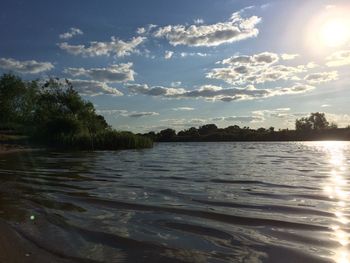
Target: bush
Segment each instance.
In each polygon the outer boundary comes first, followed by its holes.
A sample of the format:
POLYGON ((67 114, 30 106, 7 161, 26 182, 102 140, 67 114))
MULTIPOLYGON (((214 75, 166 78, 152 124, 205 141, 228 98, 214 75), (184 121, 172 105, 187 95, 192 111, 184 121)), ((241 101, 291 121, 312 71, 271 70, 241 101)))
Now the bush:
POLYGON ((120 132, 109 130, 95 134, 91 137, 88 133, 72 134, 66 134, 62 133, 54 137, 49 143, 50 146, 63 149, 88 150, 111 150, 130 149, 149 148, 153 146, 153 141, 146 137, 137 135, 127 132, 120 132))

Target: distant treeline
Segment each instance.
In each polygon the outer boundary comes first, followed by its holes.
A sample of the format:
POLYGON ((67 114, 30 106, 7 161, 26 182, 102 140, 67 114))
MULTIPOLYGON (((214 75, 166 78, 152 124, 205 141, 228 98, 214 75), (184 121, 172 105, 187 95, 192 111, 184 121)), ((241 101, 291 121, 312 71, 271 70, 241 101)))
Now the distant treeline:
POLYGON ((163 142, 180 142, 203 141, 304 141, 327 140, 350 140, 350 126, 346 128, 338 128, 336 124, 333 123, 329 124, 324 113, 315 112, 317 113, 311 113, 309 117, 306 117, 296 120, 295 125, 295 130, 283 129, 276 131, 274 127, 254 129, 247 127, 242 128, 236 125, 230 126, 226 128, 219 128, 214 124, 210 124, 204 125, 198 128, 193 127, 177 132, 172 129, 164 129, 158 133, 150 132, 142 135, 152 138, 154 141, 163 142))
POLYGON ((30 143, 37 143, 49 146, 62 148, 92 150, 108 150, 151 147, 153 143, 151 139, 143 136, 139 136, 129 132, 119 132, 113 129, 108 125, 103 116, 97 114, 92 102, 84 101, 68 80, 62 81, 58 79, 51 79, 47 81, 24 81, 18 77, 11 74, 4 74, 0 79, 0 133, 8 131, 15 133, 24 135, 30 143))

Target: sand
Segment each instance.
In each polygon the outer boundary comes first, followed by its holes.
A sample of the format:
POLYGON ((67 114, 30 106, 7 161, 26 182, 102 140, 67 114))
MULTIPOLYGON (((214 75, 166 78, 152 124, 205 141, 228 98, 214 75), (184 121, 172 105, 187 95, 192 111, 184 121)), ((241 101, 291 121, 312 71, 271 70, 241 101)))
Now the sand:
POLYGON ((73 262, 67 259, 61 258, 50 253, 42 249, 37 247, 33 244, 19 235, 11 226, 4 222, 0 220, 0 263, 38 263, 42 262, 53 263, 62 263, 73 262))

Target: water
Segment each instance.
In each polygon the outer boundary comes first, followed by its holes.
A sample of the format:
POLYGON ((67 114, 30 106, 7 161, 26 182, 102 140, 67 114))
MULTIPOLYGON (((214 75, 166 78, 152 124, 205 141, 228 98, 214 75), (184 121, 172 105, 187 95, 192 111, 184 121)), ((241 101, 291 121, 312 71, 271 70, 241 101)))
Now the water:
POLYGON ((350 184, 350 142, 247 143, 169 143, 157 144, 153 149, 110 152, 76 153, 37 152, 0 156, 0 218, 7 221, 25 238, 37 246, 55 255, 79 262, 136 262, 325 262, 350 263, 349 226, 350 184))

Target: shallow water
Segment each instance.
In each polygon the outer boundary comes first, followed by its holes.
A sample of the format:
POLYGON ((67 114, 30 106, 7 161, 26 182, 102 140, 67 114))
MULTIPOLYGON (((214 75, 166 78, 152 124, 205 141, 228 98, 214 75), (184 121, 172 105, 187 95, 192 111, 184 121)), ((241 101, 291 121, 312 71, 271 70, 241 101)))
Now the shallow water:
POLYGON ((112 152, 77 153, 38 152, 4 155, 0 156, 0 217, 8 222, 27 240, 53 254, 77 262, 293 262, 327 262, 350 263, 349 227, 350 199, 350 142, 235 143, 157 143, 153 149, 112 152))

